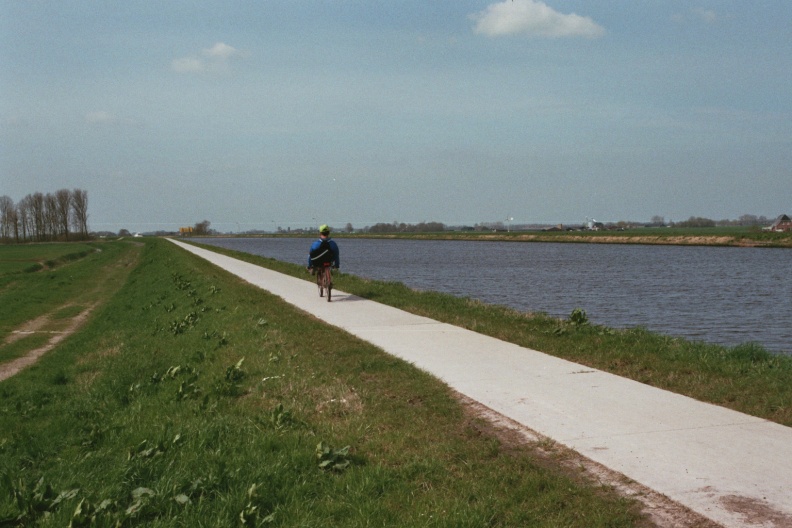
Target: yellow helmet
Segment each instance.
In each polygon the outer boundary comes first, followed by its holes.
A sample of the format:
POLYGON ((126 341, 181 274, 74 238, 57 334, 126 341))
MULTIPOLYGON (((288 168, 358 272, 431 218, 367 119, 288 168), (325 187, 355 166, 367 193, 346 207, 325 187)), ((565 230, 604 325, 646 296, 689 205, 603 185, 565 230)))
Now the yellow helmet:
POLYGON ((330 229, 328 225, 326 224, 324 224, 319 227, 319 232, 323 234, 328 234, 330 233, 330 229))

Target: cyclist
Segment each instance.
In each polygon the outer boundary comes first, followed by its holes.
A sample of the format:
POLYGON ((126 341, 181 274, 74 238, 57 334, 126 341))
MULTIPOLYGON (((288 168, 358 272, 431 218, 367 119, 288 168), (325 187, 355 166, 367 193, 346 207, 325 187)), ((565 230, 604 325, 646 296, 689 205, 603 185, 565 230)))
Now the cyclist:
POLYGON ((330 229, 328 225, 324 224, 319 227, 319 233, 320 237, 310 247, 308 259, 308 268, 313 274, 315 266, 321 266, 327 263, 337 269, 340 267, 340 255, 338 246, 335 241, 330 238, 330 229))

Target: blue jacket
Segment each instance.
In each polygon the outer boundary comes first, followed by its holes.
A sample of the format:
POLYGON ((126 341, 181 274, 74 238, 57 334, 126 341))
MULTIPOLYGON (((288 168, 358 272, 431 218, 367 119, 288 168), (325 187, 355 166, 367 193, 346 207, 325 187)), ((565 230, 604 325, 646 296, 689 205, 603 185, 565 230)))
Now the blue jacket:
MULTIPOLYGON (((339 249, 335 241, 334 241, 328 237, 327 239, 331 248, 334 257, 334 261, 333 266, 340 269, 340 254, 339 249)), ((322 239, 320 238, 313 242, 309 250, 308 263, 308 267, 312 266, 310 255, 310 252, 316 249, 321 245, 322 239)))

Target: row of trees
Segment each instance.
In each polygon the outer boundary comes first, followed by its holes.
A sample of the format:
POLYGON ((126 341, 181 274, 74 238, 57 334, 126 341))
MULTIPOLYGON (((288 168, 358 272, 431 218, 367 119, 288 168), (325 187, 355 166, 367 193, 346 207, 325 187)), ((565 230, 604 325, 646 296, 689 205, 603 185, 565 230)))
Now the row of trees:
MULTIPOLYGON (((700 217, 691 217, 687 220, 675 222, 667 222, 663 216, 653 216, 649 223, 623 221, 606 223, 596 222, 591 223, 602 229, 624 229, 640 227, 692 227, 696 228, 722 226, 766 226, 771 224, 773 220, 763 216, 746 214, 741 216, 736 220, 716 220, 700 217)), ((438 222, 423 222, 416 224, 394 223, 380 223, 364 228, 361 232, 379 233, 410 232, 414 233, 427 232, 439 232, 448 229, 445 224, 438 222)), ((542 226, 517 225, 513 226, 500 222, 487 222, 470 226, 458 226, 450 229, 466 231, 500 231, 534 229, 542 226)), ((585 224, 573 229, 583 229, 592 227, 585 224)), ((351 224, 347 224, 347 232, 353 232, 351 224)))
MULTIPOLYGON (((445 224, 438 222, 423 222, 416 224, 398 223, 394 221, 392 224, 382 223, 378 223, 372 226, 366 227, 363 231, 371 233, 384 233, 403 232, 414 233, 437 232, 444 231, 446 228, 445 224)), ((350 229, 352 224, 347 224, 350 229)))
POLYGON ((9 196, 0 196, 0 241, 7 243, 15 243, 35 241, 76 240, 89 238, 88 221, 88 192, 80 189, 62 189, 52 193, 37 192, 26 196, 16 204, 9 196))
MULTIPOLYGON (((770 225, 774 219, 769 219, 765 216, 758 216, 749 214, 745 214, 734 220, 715 220, 707 218, 697 217, 692 216, 686 220, 678 222, 671 222, 669 225, 676 227, 704 227, 727 226, 763 226, 770 225)), ((651 226, 662 226, 667 225, 663 216, 652 216, 651 226)))

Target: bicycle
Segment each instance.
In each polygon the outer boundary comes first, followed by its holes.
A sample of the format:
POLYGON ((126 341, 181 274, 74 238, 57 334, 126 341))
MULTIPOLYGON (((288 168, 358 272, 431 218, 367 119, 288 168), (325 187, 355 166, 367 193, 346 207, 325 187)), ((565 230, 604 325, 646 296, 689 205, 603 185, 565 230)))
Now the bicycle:
POLYGON ((319 291, 319 296, 323 298, 325 290, 327 293, 327 302, 331 302, 332 282, 332 267, 331 263, 326 263, 321 265, 318 269, 315 269, 317 280, 317 284, 319 291))

